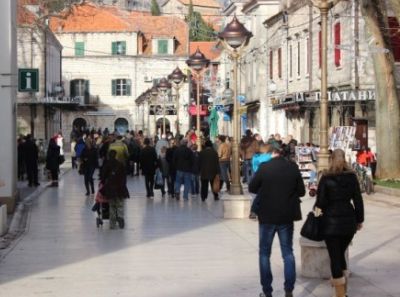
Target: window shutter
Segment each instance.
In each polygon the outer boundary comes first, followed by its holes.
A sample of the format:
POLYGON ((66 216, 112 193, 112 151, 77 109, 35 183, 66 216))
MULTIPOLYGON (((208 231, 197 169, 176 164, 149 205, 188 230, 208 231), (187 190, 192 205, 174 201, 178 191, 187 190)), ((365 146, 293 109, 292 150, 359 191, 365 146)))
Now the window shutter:
POLYGON ((168 52, 168 40, 158 40, 158 54, 167 54, 168 52))
POLYGON ((112 95, 115 96, 116 96, 116 89, 117 81, 116 80, 112 80, 112 95))
POLYGON ((89 80, 85 80, 84 82, 85 92, 84 90, 85 96, 90 94, 90 84, 89 80))
POLYGON ((334 53, 335 64, 337 67, 341 65, 341 50, 339 47, 341 44, 341 26, 340 22, 339 22, 335 24, 334 29, 334 42, 335 46, 334 53))
POLYGON ((318 40, 318 46, 319 62, 319 68, 321 68, 322 64, 322 31, 319 31, 318 40))
POLYGON ((116 55, 117 53, 117 42, 112 42, 112 55, 116 55))
POLYGON ((121 44, 122 52, 119 54, 126 55, 126 41, 122 41, 121 44))
POLYGON ((281 78, 282 78, 282 61, 281 48, 279 48, 278 51, 278 77, 281 78))
POLYGON ((272 81, 273 77, 273 52, 271 49, 270 54, 270 66, 269 64, 270 68, 270 78, 272 81))
POLYGON ((71 97, 75 97, 76 95, 76 91, 75 86, 76 88, 75 84, 76 82, 77 81, 74 80, 70 81, 70 95, 71 97))
POLYGON ((126 91, 127 89, 126 94, 127 96, 131 96, 131 81, 132 80, 128 79, 126 81, 126 91))
POLYGON ((83 42, 75 42, 75 56, 84 56, 85 52, 85 47, 84 49, 85 43, 83 42))

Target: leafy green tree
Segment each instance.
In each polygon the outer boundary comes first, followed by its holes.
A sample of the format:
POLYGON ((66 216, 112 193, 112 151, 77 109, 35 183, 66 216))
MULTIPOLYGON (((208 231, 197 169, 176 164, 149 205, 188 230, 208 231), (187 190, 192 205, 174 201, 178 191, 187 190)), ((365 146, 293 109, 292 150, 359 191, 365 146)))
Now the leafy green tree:
POLYGON ((157 0, 152 0, 151 3, 151 13, 153 16, 157 16, 161 15, 160 7, 159 6, 157 0))
POLYGON ((215 40, 215 32, 212 26, 205 22, 202 16, 199 12, 194 11, 193 6, 192 0, 190 0, 188 10, 188 14, 186 17, 186 21, 189 26, 189 37, 190 41, 210 41, 215 40))

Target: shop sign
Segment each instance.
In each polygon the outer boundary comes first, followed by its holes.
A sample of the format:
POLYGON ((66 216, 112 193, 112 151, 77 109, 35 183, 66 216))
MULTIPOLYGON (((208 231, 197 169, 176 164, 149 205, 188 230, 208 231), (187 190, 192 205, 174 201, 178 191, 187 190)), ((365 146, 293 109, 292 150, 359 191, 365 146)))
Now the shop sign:
MULTIPOLYGON (((346 91, 332 92, 328 92, 328 101, 366 101, 375 100, 376 96, 375 91, 373 90, 358 90, 360 91, 352 90, 348 90, 346 91)), ((320 101, 321 99, 321 92, 314 92, 314 97, 316 101, 320 101)))

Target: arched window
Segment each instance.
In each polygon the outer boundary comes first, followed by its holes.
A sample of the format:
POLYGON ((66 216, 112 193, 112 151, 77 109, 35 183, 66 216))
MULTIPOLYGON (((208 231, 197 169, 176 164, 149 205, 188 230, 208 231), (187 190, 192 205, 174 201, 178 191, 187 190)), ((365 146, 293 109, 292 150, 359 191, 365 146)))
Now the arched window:
POLYGON ((117 120, 116 118, 114 125, 116 133, 117 131, 120 135, 124 135, 129 128, 129 124, 127 120, 123 118, 118 118, 117 120))

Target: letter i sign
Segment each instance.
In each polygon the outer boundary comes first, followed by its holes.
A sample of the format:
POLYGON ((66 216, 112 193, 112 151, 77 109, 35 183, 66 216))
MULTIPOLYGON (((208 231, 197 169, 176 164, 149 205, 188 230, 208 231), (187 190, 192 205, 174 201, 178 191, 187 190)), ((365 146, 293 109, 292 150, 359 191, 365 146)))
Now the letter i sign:
POLYGON ((19 69, 18 72, 18 91, 21 92, 38 92, 39 90, 39 70, 37 69, 19 69))

